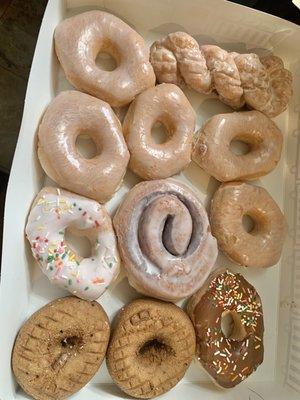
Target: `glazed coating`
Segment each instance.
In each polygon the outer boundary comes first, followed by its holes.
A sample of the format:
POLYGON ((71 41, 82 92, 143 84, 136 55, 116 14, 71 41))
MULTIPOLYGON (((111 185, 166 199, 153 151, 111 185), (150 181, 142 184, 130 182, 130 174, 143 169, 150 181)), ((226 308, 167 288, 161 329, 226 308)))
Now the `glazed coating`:
POLYGON ((273 121, 259 111, 249 111, 247 112, 238 112, 216 115, 209 119, 203 126, 199 132, 195 144, 192 155, 193 160, 208 173, 220 181, 224 182, 238 180, 252 180, 269 173, 275 168, 281 156, 283 137, 281 132, 273 121), (230 149, 230 143, 234 140, 239 140, 250 145, 250 151, 243 155, 237 155, 230 149), (215 156, 221 153, 221 157, 215 156))
POLYGON ((216 91, 221 101, 236 109, 241 108, 245 103, 250 107, 262 112, 270 117, 277 116, 285 110, 292 95, 292 74, 284 68, 283 61, 278 57, 272 55, 260 58, 255 54, 245 54, 231 53, 214 45, 207 45, 199 46, 196 40, 186 33, 182 32, 175 32, 168 35, 164 38, 153 43, 150 50, 150 60, 155 72, 158 82, 164 82, 173 83, 181 86, 185 84, 201 93, 208 93, 216 91))
POLYGON ((193 326, 189 318, 180 308, 175 305, 150 299, 138 299, 125 306, 118 315, 116 325, 111 337, 107 353, 107 367, 112 378, 123 391, 131 396, 139 398, 153 398, 166 392, 176 385, 183 377, 195 354, 195 334, 193 326))
POLYGON ((47 304, 32 315, 21 328, 15 342, 12 354, 12 367, 15 377, 25 392, 37 400, 61 400, 67 398, 87 384, 98 370, 104 358, 109 339, 110 330, 108 317, 99 303, 81 300, 75 297, 64 297, 47 304))
POLYGON ((234 387, 254 372, 263 361, 264 350, 263 341, 264 326, 261 300, 256 290, 242 275, 220 270, 211 276, 200 290, 191 297, 187 306, 188 313, 195 327, 197 347, 196 353, 202 365, 216 383, 225 388, 234 387), (226 315, 230 315, 232 319, 232 324, 226 335, 222 328, 222 318, 226 315))
POLYGON ((45 187, 38 194, 31 208, 26 227, 26 236, 30 243, 33 255, 38 262, 43 272, 52 283, 62 288, 83 299, 94 300, 101 296, 118 274, 120 266, 120 262, 116 240, 110 217, 104 207, 94 201, 60 189, 45 187), (65 239, 65 231, 67 227, 74 235, 87 237, 91 245, 91 257, 83 258, 72 249, 65 239))
POLYGON ((210 218, 212 233, 217 239, 219 248, 233 261, 238 264, 250 267, 268 267, 276 264, 280 258, 285 237, 286 225, 284 217, 280 209, 270 195, 264 188, 240 182, 232 182, 221 185, 214 195, 211 203, 210 218), (251 232, 247 232, 244 228, 242 222, 243 215, 248 215, 253 219, 255 226, 251 232))
POLYGON ((205 209, 194 192, 185 185, 173 179, 166 179, 139 183, 128 193, 118 209, 113 221, 118 241, 119 249, 130 283, 136 290, 147 295, 164 300, 175 301, 190 295, 200 288, 209 274, 217 257, 217 242, 211 234, 210 226, 205 209))
POLYGON ((71 191, 94 199, 103 203, 109 200, 120 185, 129 159, 129 154, 123 137, 120 123, 108 104, 91 96, 75 91, 64 91, 54 98, 46 110, 38 130, 38 155, 42 166, 49 177, 61 186, 71 191), (95 143, 98 155, 90 159, 86 159, 80 155, 76 147, 76 138, 82 134, 87 134, 95 143))
POLYGON ((155 84, 155 76, 149 60, 149 51, 142 37, 128 25, 120 19, 113 15, 102 11, 89 11, 64 20, 56 27, 54 36, 56 53, 68 80, 79 90, 100 98, 116 108, 130 103, 136 95, 155 84), (117 68, 112 71, 106 71, 99 68, 95 61, 99 52, 107 52, 116 60, 117 68))
POLYGON ((166 178, 178 173, 190 163, 193 135, 195 127, 195 112, 187 99, 181 90, 176 85, 170 84, 161 84, 145 91, 138 96, 130 106, 125 118, 123 125, 124 135, 130 154, 129 168, 143 179, 157 179, 166 178), (154 125, 159 122, 163 124, 166 129, 167 135, 167 141, 161 144, 156 144, 152 137, 151 130, 154 125))

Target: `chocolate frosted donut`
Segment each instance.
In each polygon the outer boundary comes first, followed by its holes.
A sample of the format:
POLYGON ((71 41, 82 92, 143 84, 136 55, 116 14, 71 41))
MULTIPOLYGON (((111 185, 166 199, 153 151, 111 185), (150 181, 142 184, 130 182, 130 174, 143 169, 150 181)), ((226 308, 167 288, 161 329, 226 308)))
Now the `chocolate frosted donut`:
POLYGON ((148 299, 139 299, 125 306, 118 315, 116 327, 112 335, 107 354, 107 366, 110 374, 114 381, 123 391, 131 396, 139 398, 151 398, 165 393, 178 383, 183 377, 195 354, 195 333, 191 322, 186 314, 178 307, 172 304, 148 299))
POLYGON ((205 284, 189 301, 187 308, 188 313, 194 325, 196 332, 197 348, 196 352, 202 365, 217 384, 225 388, 234 387, 254 372, 263 361, 263 337, 264 327, 261 300, 254 287, 239 274, 234 274, 227 270, 217 272, 209 278, 205 284))
POLYGON ((108 343, 110 330, 107 315, 101 306, 96 302, 91 302, 73 297, 65 297, 56 300, 41 308, 26 321, 19 332, 14 345, 12 356, 12 366, 15 377, 23 390, 37 400, 58 400, 67 398, 87 384, 97 371, 102 363, 108 343))
POLYGON ((130 284, 140 292, 160 299, 175 301, 190 295, 200 288, 212 269, 217 256, 217 244, 215 239, 211 234, 211 230, 205 209, 194 192, 181 182, 171 179, 139 183, 128 193, 116 214, 113 221, 117 236, 120 253, 126 269, 130 284))

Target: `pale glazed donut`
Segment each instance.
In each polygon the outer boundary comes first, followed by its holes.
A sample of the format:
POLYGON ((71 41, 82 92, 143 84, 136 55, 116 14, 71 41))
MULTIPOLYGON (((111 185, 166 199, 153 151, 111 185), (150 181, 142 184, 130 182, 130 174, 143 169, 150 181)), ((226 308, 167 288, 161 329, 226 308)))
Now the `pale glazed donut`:
POLYGON ((218 254, 216 240, 212 235, 206 211, 195 193, 184 184, 172 179, 140 182, 128 193, 118 209, 113 221, 117 236, 119 249, 128 276, 129 282, 135 289, 144 294, 164 300, 175 301, 190 295, 200 288, 212 269, 218 254))
POLYGON ((161 84, 145 91, 138 96, 131 105, 125 118, 123 125, 124 135, 130 154, 129 167, 138 175, 144 179, 157 179, 166 178, 179 172, 189 164, 191 160, 191 153, 193 136, 195 125, 195 112, 187 99, 181 90, 176 85, 170 84, 161 84), (156 144, 151 135, 151 130, 156 122, 162 123, 165 127, 167 132, 168 138, 166 142, 161 144, 156 144))
POLYGON ((219 96, 220 100, 234 108, 240 108, 246 103, 250 108, 254 108, 270 117, 278 115, 285 110, 292 95, 292 74, 284 68, 283 61, 277 56, 267 56, 260 59, 256 54, 240 54, 228 52, 215 45, 209 45, 199 46, 196 40, 186 33, 182 32, 175 32, 168 35, 164 38, 153 43, 150 50, 150 60, 155 72, 158 82, 164 82, 173 83, 181 86, 185 84, 201 93, 209 93, 214 90, 219 96))
POLYGON ((219 247, 230 259, 239 264, 249 267, 268 267, 276 264, 280 258, 284 241, 286 226, 284 217, 281 211, 275 202, 269 194, 264 188, 240 182, 232 182, 221 185, 214 195, 211 204, 210 219, 212 231, 218 242, 219 247), (243 215, 247 215, 253 219, 254 223, 254 228, 251 232, 247 232, 244 228, 242 222, 243 215))
POLYGON ((114 15, 104 12, 95 10, 77 15, 62 21, 55 30, 54 36, 56 53, 68 80, 79 90, 86 92, 107 102, 111 105, 117 107, 130 103, 136 95, 155 84, 155 76, 149 60, 149 52, 142 37, 128 25, 114 15), (109 53, 117 61, 117 68, 112 71, 105 71, 98 68, 95 62, 97 54, 102 51, 109 53))
POLYGON ((75 91, 66 91, 59 94, 49 105, 42 119, 38 132, 38 155, 42 166, 49 177, 63 187, 74 192, 94 199, 102 203, 110 199, 119 186, 126 171, 129 155, 122 133, 121 124, 108 104, 91 96, 75 91), (98 154, 91 159, 84 159, 76 149, 76 139, 81 134, 88 134, 96 145, 98 154))
POLYGON ((47 187, 41 190, 33 203, 26 226, 26 236, 30 243, 32 252, 44 273, 51 282, 79 297, 88 300, 94 300, 101 296, 118 273, 120 263, 116 240, 110 217, 104 207, 94 201, 63 190, 47 187), (83 258, 74 252, 64 239, 66 227, 70 229, 73 233, 79 236, 85 236, 89 239, 92 249, 90 258, 83 258))
POLYGON ((216 115, 209 119, 203 126, 200 131, 193 150, 192 159, 207 172, 218 180, 224 182, 238 180, 252 180, 271 172, 276 166, 280 159, 282 147, 283 137, 281 132, 273 121, 259 111, 249 111, 247 112, 238 112, 216 115), (243 155, 236 155, 230 148, 230 143, 234 140, 239 140, 250 145, 250 151, 243 155))
POLYGON ((263 361, 264 349, 263 340, 264 326, 261 300, 255 288, 239 274, 235 274, 227 270, 219 270, 212 275, 208 279, 200 290, 192 296, 187 305, 187 311, 195 327, 197 344, 196 353, 201 364, 217 384, 225 388, 232 388, 252 374, 263 361), (227 325, 222 322, 226 317, 228 321, 227 328, 223 333, 222 327, 227 325))
POLYGON ((194 357, 196 344, 194 328, 189 318, 183 310, 176 305, 151 299, 138 299, 124 306, 117 316, 116 325, 111 336, 106 359, 108 370, 115 383, 126 393, 133 397, 150 399, 167 392, 179 382, 183 377, 194 357))

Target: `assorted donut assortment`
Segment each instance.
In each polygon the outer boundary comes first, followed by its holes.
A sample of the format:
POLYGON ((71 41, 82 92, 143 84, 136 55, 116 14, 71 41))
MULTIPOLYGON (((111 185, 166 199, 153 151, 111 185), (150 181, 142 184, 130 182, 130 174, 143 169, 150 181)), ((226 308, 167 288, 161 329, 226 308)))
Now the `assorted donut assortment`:
POLYGON ((170 33, 166 38, 157 41, 148 49, 142 37, 117 17, 102 11, 90 11, 65 20, 55 30, 54 37, 56 53, 67 78, 78 89, 60 93, 48 106, 39 125, 37 152, 44 171, 59 187, 45 187, 37 195, 30 210, 25 230, 34 258, 51 283, 69 291, 73 296, 58 299, 40 309, 27 320, 18 333, 12 353, 12 368, 17 381, 27 394, 38 400, 58 400, 66 398, 84 386, 98 370, 105 356, 109 373, 116 384, 128 395, 138 398, 152 398, 168 391, 180 381, 195 356, 214 381, 221 387, 231 388, 243 381, 264 361, 264 328, 262 302, 256 290, 242 275, 231 272, 217 261, 218 247, 233 263, 250 268, 263 268, 275 265, 280 259, 286 228, 285 217, 266 189, 245 182, 266 175, 276 167, 281 155, 283 135, 271 118, 285 111, 292 93, 292 77, 279 57, 231 53, 214 45, 199 46, 195 39, 183 32, 170 33), (117 316, 110 336, 109 318, 97 301, 118 275, 121 261, 131 286, 147 297, 124 305, 117 316), (186 85, 201 93, 216 93, 221 101, 237 110, 245 105, 254 110, 213 115, 195 135, 195 112, 182 90, 186 85), (187 185, 171 177, 186 168, 192 160, 221 183, 212 198, 208 215, 196 192, 187 185), (127 166, 143 180, 126 193, 112 221, 103 204, 111 198, 121 185, 127 166), (91 245, 91 257, 83 257, 68 243, 67 232, 86 237, 91 245), (76 142, 80 135, 88 135, 96 145, 96 155, 88 160, 78 152, 76 142), (96 57, 101 50, 111 54, 118 65, 114 71, 103 71, 96 65, 96 57), (151 131, 156 124, 163 124, 167 139, 162 143, 155 142, 151 131), (235 154, 230 146, 236 139, 249 145, 248 154, 235 154), (122 126, 112 108, 130 104, 122 126), (189 297, 186 312, 172 303, 189 297), (245 229, 244 217, 252 218, 253 228, 245 229))

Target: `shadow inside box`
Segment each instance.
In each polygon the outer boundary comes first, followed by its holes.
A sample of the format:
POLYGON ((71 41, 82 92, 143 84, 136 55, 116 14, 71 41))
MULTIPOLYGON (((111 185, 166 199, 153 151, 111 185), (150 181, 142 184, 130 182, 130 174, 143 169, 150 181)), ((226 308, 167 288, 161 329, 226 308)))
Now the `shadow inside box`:
POLYGON ((112 396, 113 397, 120 399, 132 399, 132 397, 123 392, 116 384, 112 383, 100 383, 98 384, 93 384, 89 386, 89 389, 93 392, 98 395, 108 394, 112 396))

